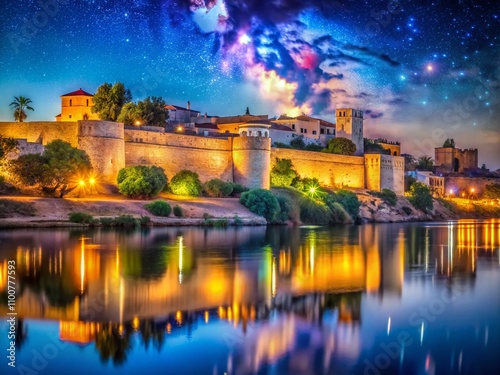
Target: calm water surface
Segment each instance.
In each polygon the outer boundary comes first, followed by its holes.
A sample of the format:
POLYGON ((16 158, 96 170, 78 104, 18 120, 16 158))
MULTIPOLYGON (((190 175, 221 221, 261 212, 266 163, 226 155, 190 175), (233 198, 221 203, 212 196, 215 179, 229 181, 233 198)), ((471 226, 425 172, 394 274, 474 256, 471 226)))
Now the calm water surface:
POLYGON ((500 223, 499 219, 487 221, 464 221, 444 223, 390 224, 334 227, 201 229, 197 228, 160 228, 132 231, 100 230, 24 230, 0 231, 1 351, 0 373, 31 374, 329 374, 500 374, 500 223), (7 273, 9 260, 17 260, 17 315, 16 369, 7 366, 7 273))

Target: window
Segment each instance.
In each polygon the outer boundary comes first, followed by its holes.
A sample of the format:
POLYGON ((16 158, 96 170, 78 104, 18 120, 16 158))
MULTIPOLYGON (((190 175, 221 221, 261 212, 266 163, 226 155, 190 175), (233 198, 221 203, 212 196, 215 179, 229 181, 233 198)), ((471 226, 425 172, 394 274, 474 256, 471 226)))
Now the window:
POLYGON ((312 132, 313 135, 316 135, 317 133, 316 129, 315 131, 314 129, 312 132))
POLYGON ((69 104, 69 106, 72 106, 72 99, 70 99, 69 104))
POLYGON ((89 101, 90 100, 86 99, 86 106, 89 106, 89 101))
POLYGON ((345 110, 343 113, 343 117, 347 116, 345 114, 345 110))
POLYGON ((292 124, 292 130, 295 130, 295 124, 292 124))
POLYGON ((69 118, 72 118, 72 115, 69 115, 69 118))
POLYGON ((304 129, 304 133, 307 134, 307 129, 304 129))
POLYGON ((304 133, 304 129, 302 128, 300 128, 300 132, 303 133, 304 133))
POLYGON ((320 134, 324 134, 324 129, 320 129, 320 134))

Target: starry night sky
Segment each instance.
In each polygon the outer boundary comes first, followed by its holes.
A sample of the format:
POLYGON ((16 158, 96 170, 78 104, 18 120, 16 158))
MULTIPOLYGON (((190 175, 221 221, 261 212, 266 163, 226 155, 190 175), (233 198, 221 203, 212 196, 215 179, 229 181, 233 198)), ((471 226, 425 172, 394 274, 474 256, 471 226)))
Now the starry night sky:
POLYGON ((185 106, 189 99, 192 108, 213 115, 242 115, 248 105, 252 114, 296 115, 302 112, 334 121, 335 108, 346 106, 365 109, 365 136, 402 141, 403 152, 434 156, 433 149, 449 137, 454 137, 458 148, 479 147, 480 162, 492 169, 500 168, 500 7, 496 1, 434 1, 418 2, 406 0, 391 1, 267 0, 138 0, 118 1, 96 0, 22 0, 0 3, 0 121, 10 121, 13 115, 8 106, 14 96, 23 95, 32 99, 35 112, 28 114, 28 120, 52 120, 60 111, 60 95, 80 88, 93 93, 101 83, 121 81, 131 90, 135 100, 150 96, 161 96, 170 104, 185 106))

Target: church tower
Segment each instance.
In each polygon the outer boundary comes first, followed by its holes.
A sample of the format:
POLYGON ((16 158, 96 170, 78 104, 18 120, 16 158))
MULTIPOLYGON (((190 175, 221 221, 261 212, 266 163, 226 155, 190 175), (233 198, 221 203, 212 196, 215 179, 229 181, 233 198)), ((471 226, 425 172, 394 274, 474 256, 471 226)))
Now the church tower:
POLYGON ((56 116, 56 121, 68 121, 91 120, 99 120, 97 113, 92 113, 91 109, 93 105, 93 95, 81 89, 61 96, 61 113, 56 116))
POLYGON ((363 124, 363 111, 357 109, 347 108, 341 108, 336 110, 336 137, 346 138, 352 141, 356 146, 356 150, 355 155, 364 155, 363 124))

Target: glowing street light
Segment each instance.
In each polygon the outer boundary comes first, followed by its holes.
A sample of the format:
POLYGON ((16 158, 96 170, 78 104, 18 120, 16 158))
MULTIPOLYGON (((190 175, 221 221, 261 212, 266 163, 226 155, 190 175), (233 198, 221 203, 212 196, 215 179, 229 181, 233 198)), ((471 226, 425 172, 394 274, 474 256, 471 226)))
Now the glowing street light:
POLYGON ((85 181, 84 180, 80 180, 79 183, 80 187, 86 186, 85 185, 85 181))
POLYGON ((95 180, 92 176, 89 180, 89 182, 92 186, 93 185, 95 184, 95 180))
POLYGON ((182 132, 183 131, 183 127, 182 126, 178 126, 177 129, 178 132, 182 132))

